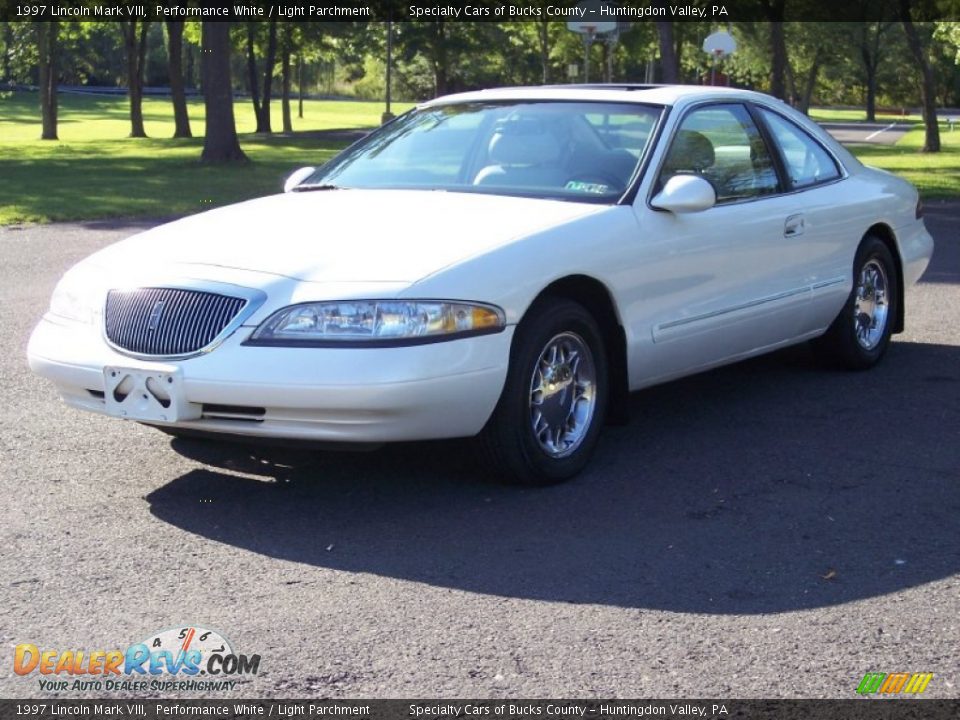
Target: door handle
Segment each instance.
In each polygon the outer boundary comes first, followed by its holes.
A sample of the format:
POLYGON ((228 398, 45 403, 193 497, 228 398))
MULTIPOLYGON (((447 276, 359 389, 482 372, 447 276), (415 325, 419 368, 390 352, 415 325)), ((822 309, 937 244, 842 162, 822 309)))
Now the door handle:
POLYGON ((788 217, 785 222, 784 231, 784 237, 795 237, 803 234, 805 228, 804 217, 800 214, 796 214, 788 217))

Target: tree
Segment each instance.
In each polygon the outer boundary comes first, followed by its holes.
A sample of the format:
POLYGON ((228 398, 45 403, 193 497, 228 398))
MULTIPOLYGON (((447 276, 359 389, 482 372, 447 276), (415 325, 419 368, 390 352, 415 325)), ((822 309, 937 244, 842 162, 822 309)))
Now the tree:
POLYGON ((925 140, 922 152, 939 152, 941 148, 939 129, 939 122, 936 110, 936 85, 932 66, 928 58, 916 26, 913 21, 911 6, 913 0, 899 0, 899 16, 905 32, 910 51, 920 72, 922 80, 921 90, 922 112, 925 125, 925 140))
POLYGON ((786 99, 786 76, 788 59, 784 28, 784 20, 785 0, 763 0, 763 7, 765 15, 770 25, 770 47, 771 61, 770 84, 770 94, 781 99, 786 99))
POLYGON ((542 84, 547 85, 550 81, 550 56, 551 46, 550 29, 551 23, 548 17, 544 16, 536 22, 537 37, 540 56, 542 75, 542 84))
POLYGON ((656 23, 660 53, 662 77, 664 83, 675 83, 679 82, 679 65, 678 56, 675 50, 674 43, 673 23, 668 21, 657 21, 656 23))
POLYGON ((182 46, 184 22, 168 20, 166 24, 168 43, 168 58, 171 94, 175 123, 174 138, 188 138, 192 136, 186 100, 182 62, 182 46))
POLYGON ((246 23, 247 59, 250 90, 256 118, 256 133, 272 133, 270 111, 271 93, 277 46, 277 20, 269 20, 267 32, 267 44, 262 72, 262 88, 257 66, 256 49, 258 30, 263 24, 252 21, 246 23))
POLYGON ((838 53, 836 49, 848 46, 850 29, 848 23, 824 23, 790 22, 785 24, 786 44, 791 49, 786 64, 787 96, 799 111, 807 114, 815 91, 820 80, 821 72, 825 66, 836 62, 838 53))
POLYGON ((936 22, 936 29, 934 37, 943 41, 952 48, 955 53, 955 63, 960 64, 960 23, 956 22, 944 22, 936 22))
POLYGON ((231 53, 230 36, 230 22, 202 22, 202 71, 206 116, 206 131, 201 160, 207 163, 245 162, 249 160, 240 147, 237 135, 234 114, 230 66, 231 53))
POLYGON ((858 22, 850 24, 859 53, 859 61, 863 70, 867 121, 875 121, 880 66, 884 59, 890 55, 889 47, 892 41, 888 32, 895 24, 896 16, 891 0, 859 0, 855 7, 862 19, 858 22))
POLYGON ((38 36, 40 101, 41 107, 42 128, 41 139, 48 140, 58 140, 57 122, 58 108, 57 94, 58 74, 58 47, 59 21, 49 21, 51 22, 35 23, 38 36))
POLYGON ((866 100, 866 118, 869 123, 875 121, 876 114, 877 76, 880 63, 882 59, 881 48, 884 34, 892 26, 893 22, 863 22, 858 29, 858 42, 865 78, 866 100))
POLYGON ((130 108, 131 131, 129 137, 147 137, 144 126, 142 108, 143 82, 147 45, 147 33, 150 21, 125 20, 120 23, 121 30, 123 35, 127 66, 127 80, 130 108))
POLYGON ((10 22, 4 21, 0 24, 3 28, 3 65, 2 78, 7 81, 11 80, 12 76, 11 62, 11 58, 13 50, 14 38, 13 31, 10 22))
MULTIPOLYGON (((442 95, 468 87, 473 84, 468 77, 477 75, 491 58, 490 48, 499 47, 489 40, 490 33, 499 33, 501 29, 497 23, 465 23, 442 21, 410 21, 396 24, 396 42, 399 49, 397 55, 398 65, 397 69, 398 79, 403 80, 405 73, 401 72, 400 62, 410 67, 419 64, 430 74, 424 78, 430 85, 426 87, 419 83, 418 95, 442 95)), ((410 81, 408 73, 406 79, 410 81)))
POLYGON ((293 28, 291 23, 285 22, 283 26, 283 31, 281 41, 281 97, 283 132, 288 133, 293 131, 292 124, 290 102, 291 74, 291 56, 293 48, 293 28))

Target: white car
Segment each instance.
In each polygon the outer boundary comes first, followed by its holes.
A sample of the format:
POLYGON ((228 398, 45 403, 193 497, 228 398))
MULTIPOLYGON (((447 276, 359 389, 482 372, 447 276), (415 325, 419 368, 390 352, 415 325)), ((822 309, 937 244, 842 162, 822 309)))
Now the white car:
POLYGON ((66 272, 29 344, 29 365, 54 383, 70 406, 161 427, 168 432, 365 443, 473 436, 498 475, 515 481, 541 485, 571 477, 586 465, 605 420, 622 419, 628 392, 811 339, 850 369, 875 365, 904 324, 905 290, 920 278, 933 251, 915 188, 893 175, 865 167, 810 120, 771 97, 747 91, 685 86, 569 86, 476 91, 429 101, 366 137, 317 170, 305 168, 289 178, 285 193, 206 212, 149 230, 96 253, 66 272))

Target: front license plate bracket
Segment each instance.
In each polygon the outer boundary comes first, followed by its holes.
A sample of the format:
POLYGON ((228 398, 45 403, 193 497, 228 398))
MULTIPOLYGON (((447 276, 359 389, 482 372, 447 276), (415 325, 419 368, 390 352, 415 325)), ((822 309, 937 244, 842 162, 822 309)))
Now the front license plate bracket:
POLYGON ((150 369, 109 366, 104 369, 104 396, 107 413, 114 416, 138 421, 170 423, 201 418, 202 404, 188 402, 185 397, 182 376, 178 368, 150 369))

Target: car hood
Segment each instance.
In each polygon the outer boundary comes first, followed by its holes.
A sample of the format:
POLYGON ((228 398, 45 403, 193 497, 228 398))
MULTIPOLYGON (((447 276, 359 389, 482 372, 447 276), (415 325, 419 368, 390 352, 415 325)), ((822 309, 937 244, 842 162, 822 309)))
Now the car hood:
POLYGON ((149 266, 154 272, 162 266, 204 265, 255 271, 313 282, 397 282, 412 283, 439 270, 541 230, 587 215, 604 211, 608 206, 550 200, 436 191, 380 190, 324 190, 271 196, 205 212, 151 229, 101 251, 90 260, 97 265, 128 268, 149 266))

